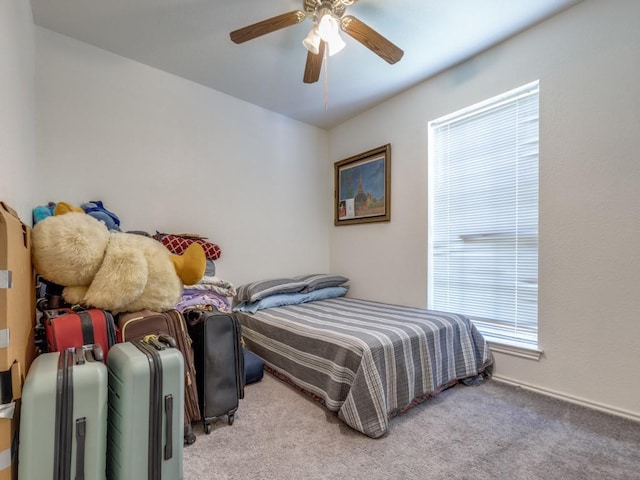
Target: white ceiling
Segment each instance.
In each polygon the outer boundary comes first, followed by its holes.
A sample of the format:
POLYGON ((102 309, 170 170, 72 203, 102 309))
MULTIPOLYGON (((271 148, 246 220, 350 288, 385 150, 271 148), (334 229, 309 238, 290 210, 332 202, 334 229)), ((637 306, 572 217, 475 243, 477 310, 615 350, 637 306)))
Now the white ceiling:
POLYGON ((319 82, 308 85, 302 81, 307 52, 301 43, 311 27, 310 19, 239 45, 230 41, 228 32, 283 13, 302 9, 302 0, 31 0, 35 24, 120 55, 185 78, 238 98, 313 125, 328 129, 386 99, 558 12, 581 0, 361 0, 347 8, 347 13, 364 22, 404 50, 401 62, 391 65, 345 34, 341 34, 348 46, 324 64, 319 82))

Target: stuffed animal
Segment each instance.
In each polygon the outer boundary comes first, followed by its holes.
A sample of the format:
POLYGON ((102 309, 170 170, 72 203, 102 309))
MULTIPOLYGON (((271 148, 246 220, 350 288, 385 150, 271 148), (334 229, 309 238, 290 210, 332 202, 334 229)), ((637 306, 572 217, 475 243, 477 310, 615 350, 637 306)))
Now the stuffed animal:
POLYGON ((81 209, 89 215, 103 222, 109 230, 115 230, 120 231, 120 220, 117 215, 105 208, 102 201, 91 201, 82 204, 81 209))
POLYGON ((165 311, 174 307, 181 297, 183 286, 197 283, 203 277, 206 264, 204 250, 200 245, 194 244, 180 256, 171 254, 160 242, 145 236, 108 230, 104 223, 87 214, 73 212, 47 217, 32 228, 32 258, 35 270, 47 280, 64 286, 63 297, 67 302, 109 310, 114 313, 131 312, 147 309, 154 311, 165 311))
POLYGON ((55 205, 54 211, 54 215, 61 215, 72 212, 84 213, 84 210, 67 202, 61 201, 55 205))

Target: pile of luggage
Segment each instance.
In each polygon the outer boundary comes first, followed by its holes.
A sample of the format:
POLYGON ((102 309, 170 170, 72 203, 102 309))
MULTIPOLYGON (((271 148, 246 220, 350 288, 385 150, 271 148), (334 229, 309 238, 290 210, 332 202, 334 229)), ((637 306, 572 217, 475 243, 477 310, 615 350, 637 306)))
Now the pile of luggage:
POLYGON ((37 303, 40 318, 38 325, 41 352, 31 366, 23 388, 19 474, 20 479, 48 478, 51 471, 60 473, 59 479, 75 478, 81 468, 86 478, 102 478, 98 472, 107 472, 108 479, 155 478, 181 478, 183 446, 195 442, 192 423, 202 420, 205 432, 210 434, 213 420, 226 415, 230 426, 244 394, 245 376, 240 326, 233 315, 198 309, 181 312, 174 310, 163 312, 144 311, 114 315, 102 309, 72 307, 63 303, 59 286, 42 281, 44 294, 37 303), (42 452, 54 449, 55 453, 42 462, 42 452))
POLYGON ((248 376, 254 381, 262 377, 263 362, 242 347, 240 326, 232 314, 197 307, 159 312, 146 310, 115 315, 107 310, 64 304, 61 287, 34 276, 31 258, 31 229, 20 220, 15 210, 0 200, 0 399, 0 478, 69 480, 73 479, 182 479, 183 447, 196 441, 191 425, 201 421, 205 432, 210 434, 214 420, 225 417, 232 425, 248 376))

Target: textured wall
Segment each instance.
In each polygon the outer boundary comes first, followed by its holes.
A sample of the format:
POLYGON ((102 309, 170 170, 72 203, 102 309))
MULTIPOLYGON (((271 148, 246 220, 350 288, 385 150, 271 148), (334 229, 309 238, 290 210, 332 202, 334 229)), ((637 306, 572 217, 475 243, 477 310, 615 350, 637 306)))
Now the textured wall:
POLYGON ((1 1, 0 6, 0 200, 4 201, 17 210, 24 223, 31 224, 31 204, 35 175, 35 134, 34 73, 34 58, 33 23, 30 3, 25 1, 1 1))
POLYGON ((237 284, 266 277, 324 271, 328 266, 328 227, 330 223, 329 170, 327 159, 327 132, 273 113, 199 85, 38 27, 36 31, 38 79, 37 83, 39 146, 38 165, 39 177, 38 202, 65 200, 77 204, 90 200, 100 200, 121 217, 124 229, 173 232, 194 232, 207 236, 222 247, 222 257, 216 262, 220 276, 237 284))

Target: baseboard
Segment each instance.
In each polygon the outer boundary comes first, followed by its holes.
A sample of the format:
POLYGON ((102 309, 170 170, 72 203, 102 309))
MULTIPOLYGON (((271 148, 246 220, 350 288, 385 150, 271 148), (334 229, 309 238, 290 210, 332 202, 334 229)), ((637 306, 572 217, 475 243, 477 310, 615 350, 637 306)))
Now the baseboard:
POLYGON ((520 382, 494 373, 492 377, 493 380, 528 390, 574 404, 613 415, 626 418, 640 423, 640 414, 591 401, 577 397, 553 390, 520 382))

